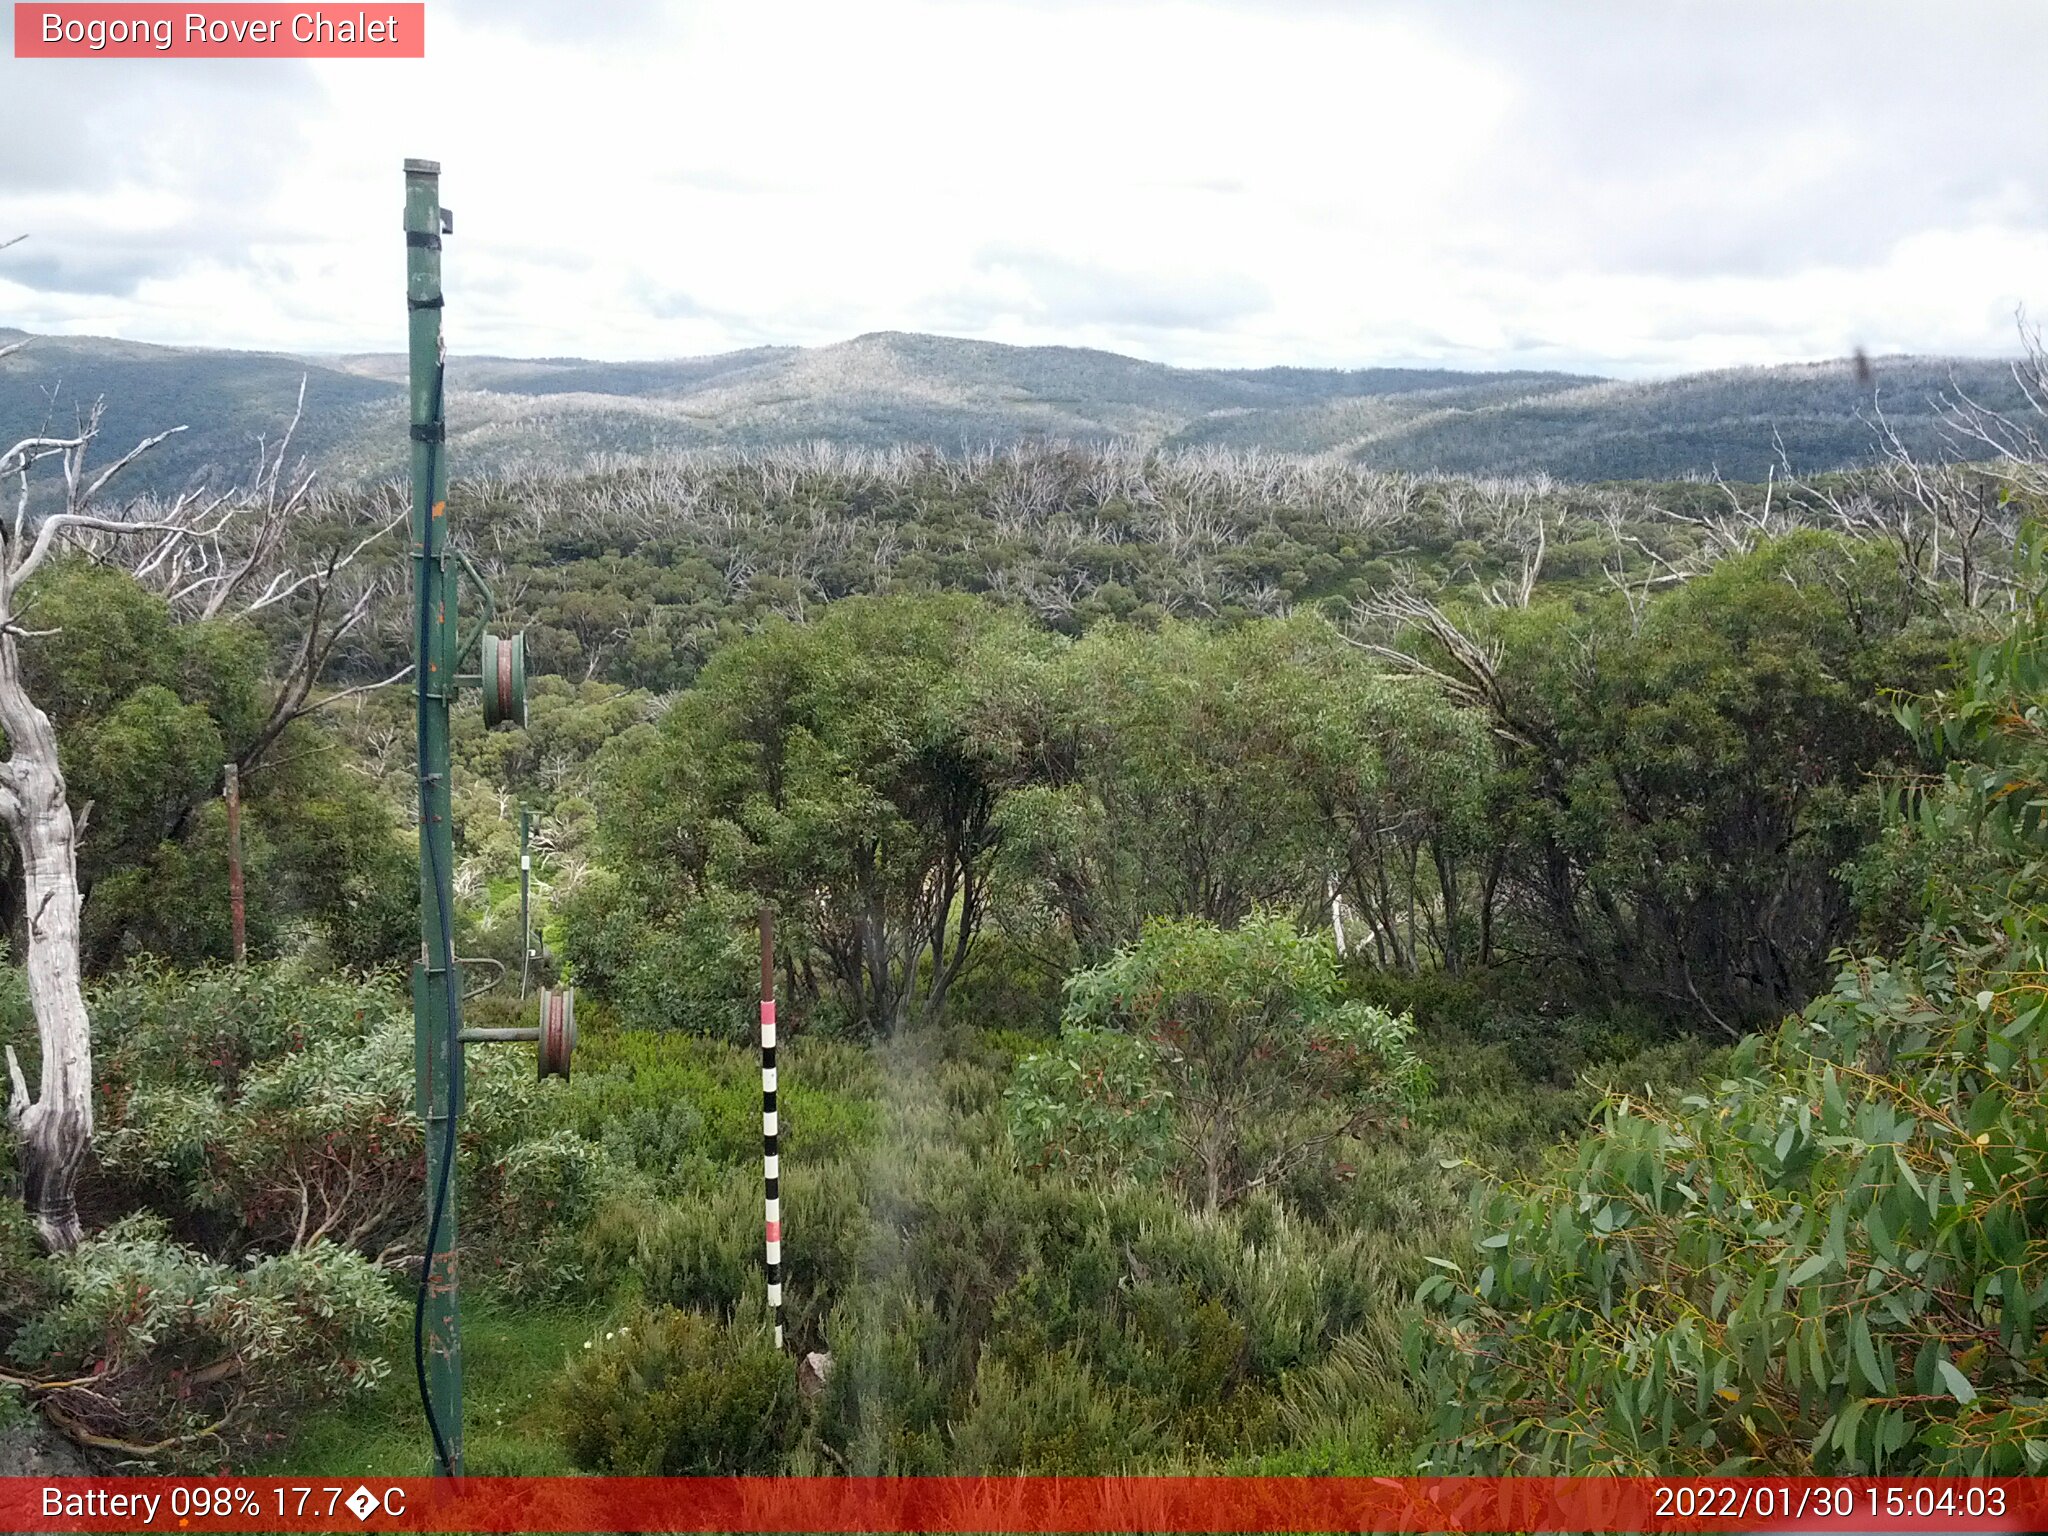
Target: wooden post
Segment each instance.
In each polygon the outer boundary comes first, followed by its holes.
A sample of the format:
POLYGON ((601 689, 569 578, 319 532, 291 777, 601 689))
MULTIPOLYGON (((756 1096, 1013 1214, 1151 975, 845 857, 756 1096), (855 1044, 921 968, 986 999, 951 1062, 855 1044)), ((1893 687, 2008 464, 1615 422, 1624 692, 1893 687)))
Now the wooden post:
POLYGON ((224 796, 226 804, 228 868, 231 927, 231 953, 233 962, 239 966, 246 961, 246 905, 240 827, 240 802, 238 765, 230 761, 224 767, 224 796))
POLYGON ((760 956, 760 1013, 763 1120, 765 1272, 768 1304, 773 1320, 775 1346, 781 1349, 784 1339, 782 1305, 781 1264, 781 1226, 779 1192, 779 1136, 777 1055, 774 989, 774 938, 772 909, 764 904, 759 910, 760 956))

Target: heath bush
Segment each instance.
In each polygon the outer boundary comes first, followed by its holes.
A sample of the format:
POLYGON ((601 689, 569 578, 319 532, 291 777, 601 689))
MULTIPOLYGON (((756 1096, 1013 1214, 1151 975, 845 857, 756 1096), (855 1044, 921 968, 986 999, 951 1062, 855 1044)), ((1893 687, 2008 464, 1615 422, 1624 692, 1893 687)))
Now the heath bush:
POLYGON ((613 1475, 758 1475, 776 1472, 803 1424, 794 1360, 776 1347, 758 1308, 733 1323, 668 1308, 645 1310, 572 1362, 561 1393, 570 1455, 585 1469, 613 1475))
POLYGON ((186 1465, 217 1464, 223 1455, 277 1440, 305 1412, 321 1403, 363 1392, 382 1378, 388 1366, 374 1353, 403 1305, 380 1273, 360 1257, 327 1242, 232 1269, 171 1241, 161 1220, 132 1216, 48 1262, 55 1298, 15 1334, 8 1355, 42 1380, 82 1380, 41 1395, 46 1411, 70 1428, 122 1442, 129 1454, 186 1465))

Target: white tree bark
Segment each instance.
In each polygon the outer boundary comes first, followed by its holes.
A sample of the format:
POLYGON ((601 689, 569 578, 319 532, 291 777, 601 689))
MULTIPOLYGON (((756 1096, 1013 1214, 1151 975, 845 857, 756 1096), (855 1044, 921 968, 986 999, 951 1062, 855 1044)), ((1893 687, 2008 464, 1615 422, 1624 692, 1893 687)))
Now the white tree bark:
POLYGON ((66 796, 53 726, 22 685, 16 634, 0 628, 0 723, 12 751, 0 768, 0 813, 14 839, 25 879, 27 939, 24 967, 40 1045, 40 1088, 32 1098, 12 1045, 6 1051, 11 1087, 7 1118, 19 1141, 24 1204, 44 1244, 55 1251, 73 1248, 83 1235, 76 1204, 76 1182, 93 1137, 91 1042, 79 968, 80 895, 76 873, 75 844, 77 829, 66 796))

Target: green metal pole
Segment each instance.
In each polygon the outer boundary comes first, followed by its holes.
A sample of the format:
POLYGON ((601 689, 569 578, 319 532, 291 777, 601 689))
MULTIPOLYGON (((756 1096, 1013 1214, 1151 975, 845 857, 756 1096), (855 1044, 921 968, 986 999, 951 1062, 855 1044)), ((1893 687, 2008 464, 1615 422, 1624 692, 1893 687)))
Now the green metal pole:
POLYGON ((463 1105, 463 1056, 458 1038, 460 989, 453 963, 450 795, 450 711, 456 690, 454 671, 457 626, 455 580, 448 549, 447 476, 443 407, 439 167, 434 161, 405 161, 410 382, 412 534, 420 792, 422 954, 414 973, 418 1107, 425 1122, 429 1245, 416 1322, 422 1396, 431 1422, 438 1473, 459 1476, 462 1465, 462 1390, 453 1131, 463 1105))

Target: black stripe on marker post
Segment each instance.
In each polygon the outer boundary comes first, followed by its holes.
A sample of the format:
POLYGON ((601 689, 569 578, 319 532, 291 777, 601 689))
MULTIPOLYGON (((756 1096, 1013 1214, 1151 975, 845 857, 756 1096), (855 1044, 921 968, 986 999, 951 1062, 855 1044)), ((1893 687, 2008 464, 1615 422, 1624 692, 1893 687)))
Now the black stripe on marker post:
POLYGON ((775 1347, 783 1347, 784 1335, 781 1284, 781 1217, 779 1197, 778 1104, 776 1069, 777 1049, 774 990, 773 913, 765 904, 759 911, 760 960, 760 1040, 763 1092, 764 1260, 768 1305, 773 1321, 775 1347))

